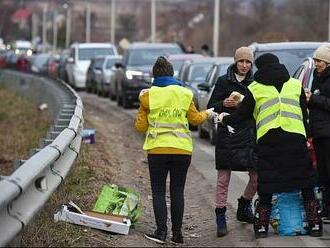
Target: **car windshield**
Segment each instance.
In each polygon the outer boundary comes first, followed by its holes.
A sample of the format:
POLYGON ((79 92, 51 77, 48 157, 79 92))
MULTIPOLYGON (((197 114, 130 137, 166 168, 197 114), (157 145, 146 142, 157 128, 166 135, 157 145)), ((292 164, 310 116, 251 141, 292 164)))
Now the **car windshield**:
POLYGON ((111 69, 114 65, 116 62, 120 62, 120 59, 109 59, 107 60, 106 69, 111 69))
POLYGON ((79 48, 79 56, 78 54, 79 60, 91 60, 93 57, 101 55, 102 56, 110 55, 114 55, 114 51, 113 48, 79 48))
POLYGON ((131 50, 128 62, 128 65, 134 66, 153 65, 158 57, 164 55, 162 56, 166 56, 172 54, 179 54, 183 52, 178 48, 158 48, 156 49, 143 49, 131 50))
MULTIPOLYGON (((259 57, 261 55, 269 52, 275 54, 279 59, 281 64, 284 64, 291 75, 293 75, 293 74, 303 61, 306 57, 311 57, 313 54, 316 48, 314 49, 296 49, 278 50, 270 51, 256 52, 255 54, 255 58, 259 57)), ((254 66, 254 71, 256 71, 256 69, 254 66)))
POLYGON ((204 82, 208 73, 210 70, 212 66, 212 63, 204 63, 202 64, 195 64, 190 67, 189 75, 188 78, 188 82, 204 82))

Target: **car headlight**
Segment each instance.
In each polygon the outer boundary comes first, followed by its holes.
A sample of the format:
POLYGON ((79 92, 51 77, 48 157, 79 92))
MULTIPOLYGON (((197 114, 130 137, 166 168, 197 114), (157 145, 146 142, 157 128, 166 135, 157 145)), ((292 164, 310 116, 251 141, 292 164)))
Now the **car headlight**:
POLYGON ((143 76, 143 72, 139 71, 128 70, 127 69, 126 74, 127 79, 131 80, 135 77, 141 76, 139 77, 143 76))

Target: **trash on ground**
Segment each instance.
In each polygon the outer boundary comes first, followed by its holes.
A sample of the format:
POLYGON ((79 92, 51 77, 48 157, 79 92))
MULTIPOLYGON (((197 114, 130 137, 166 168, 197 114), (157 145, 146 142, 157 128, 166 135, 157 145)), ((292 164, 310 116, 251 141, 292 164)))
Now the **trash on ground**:
POLYGON ((39 105, 38 109, 41 111, 46 110, 48 107, 49 106, 45 103, 43 103, 39 105))
POLYGON ((54 214, 54 218, 55 222, 60 221, 64 221, 70 223, 89 227, 102 230, 120 234, 128 235, 131 224, 130 219, 124 216, 114 215, 108 214, 104 214, 92 211, 82 211, 77 205, 71 202, 67 205, 62 205, 60 210, 54 214))
POLYGON ((192 234, 190 234, 189 237, 192 238, 199 238, 202 236, 200 234, 194 233, 192 234))
POLYGON ((81 132, 81 136, 84 143, 90 144, 94 144, 95 142, 95 134, 96 130, 94 129, 83 129, 81 132))
POLYGON ((108 214, 108 213, 116 215, 127 216, 131 221, 133 225, 137 220, 141 213, 140 195, 136 191, 132 189, 127 187, 123 187, 114 184, 110 185, 103 186, 96 203, 92 211, 108 214))

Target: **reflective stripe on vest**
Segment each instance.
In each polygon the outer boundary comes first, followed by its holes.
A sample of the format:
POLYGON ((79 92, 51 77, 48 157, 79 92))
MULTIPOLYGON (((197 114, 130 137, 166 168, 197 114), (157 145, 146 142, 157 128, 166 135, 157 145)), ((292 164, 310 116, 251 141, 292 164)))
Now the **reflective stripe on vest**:
POLYGON ((256 121, 257 135, 257 140, 267 133, 270 129, 274 129, 279 127, 288 132, 297 133, 306 136, 305 128, 304 128, 302 112, 299 103, 301 91, 301 83, 297 80, 292 78, 285 82, 280 93, 274 86, 264 85, 257 82, 254 82, 248 87, 255 100, 254 117, 256 121))
POLYGON ((148 122, 149 124, 143 149, 148 150, 161 147, 171 147, 186 150, 192 152, 192 138, 188 122, 186 115, 192 101, 193 95, 191 91, 181 86, 171 85, 172 86, 158 87, 153 86, 149 91, 149 102, 150 112, 148 115, 148 122))

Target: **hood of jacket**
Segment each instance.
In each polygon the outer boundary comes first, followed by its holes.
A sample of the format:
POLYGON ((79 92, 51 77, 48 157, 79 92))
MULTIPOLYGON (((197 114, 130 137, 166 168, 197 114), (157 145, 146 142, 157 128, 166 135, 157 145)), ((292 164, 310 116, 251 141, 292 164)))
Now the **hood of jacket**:
POLYGON ((290 75, 288 71, 284 65, 282 64, 271 64, 266 66, 265 66, 258 70, 256 72, 254 76, 255 81, 262 84, 267 85, 271 85, 276 87, 279 92, 282 88, 283 84, 289 80, 290 79, 290 75))
POLYGON ((227 70, 226 79, 229 81, 240 84, 242 83, 246 85, 249 85, 252 81, 253 83, 253 76, 252 69, 248 72, 245 78, 242 82, 239 82, 236 78, 235 73, 237 73, 236 65, 235 63, 231 65, 230 65, 227 70))
POLYGON ((327 66, 323 72, 319 73, 315 70, 317 69, 314 69, 313 76, 316 79, 320 82, 322 82, 326 81, 326 79, 330 78, 330 66, 327 66))

